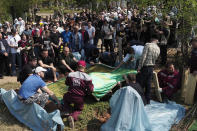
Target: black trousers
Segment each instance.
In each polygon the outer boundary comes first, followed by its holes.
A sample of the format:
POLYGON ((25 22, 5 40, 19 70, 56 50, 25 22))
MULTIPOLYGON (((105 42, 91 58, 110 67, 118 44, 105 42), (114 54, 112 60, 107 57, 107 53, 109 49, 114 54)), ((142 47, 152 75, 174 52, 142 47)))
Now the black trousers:
POLYGON ((153 76, 153 66, 145 66, 140 70, 140 74, 137 75, 137 82, 140 82, 138 83, 142 86, 141 87, 145 89, 145 97, 147 101, 147 103, 150 103, 151 93, 150 95, 151 91, 151 83, 153 76))
POLYGON ((161 60, 161 64, 164 65, 166 64, 167 60, 167 45, 160 45, 160 50, 161 60))
POLYGON ((109 52, 109 48, 110 48, 110 52, 114 52, 114 48, 112 39, 104 39, 104 43, 105 49, 108 53, 109 52))
POLYGON ((3 76, 6 62, 6 57, 2 54, 0 54, 0 76, 3 76))
MULTIPOLYGON (((66 74, 64 73, 70 72, 70 71, 67 67, 62 64, 59 66, 59 68, 61 73, 66 74)), ((77 63, 73 63, 72 65, 68 65, 72 68, 71 69, 75 71, 77 68, 77 63)))

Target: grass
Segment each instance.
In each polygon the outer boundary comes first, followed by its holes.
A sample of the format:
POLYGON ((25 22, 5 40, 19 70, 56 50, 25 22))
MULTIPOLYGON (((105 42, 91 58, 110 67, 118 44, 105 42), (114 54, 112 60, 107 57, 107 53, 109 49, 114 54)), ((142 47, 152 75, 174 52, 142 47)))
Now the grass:
MULTIPOLYGON (((105 101, 97 102, 94 100, 90 98, 86 98, 85 101, 84 109, 83 110, 79 117, 79 119, 76 123, 75 121, 75 130, 80 130, 97 131, 97 130, 99 131, 100 127, 103 124, 99 121, 99 117, 104 116, 107 111, 109 107, 109 105, 108 101, 105 101)), ((1 103, 0 104, 0 125, 1 129, 0 130, 7 131, 29 131, 30 129, 18 121, 15 117, 10 114, 5 104, 1 103)), ((16 89, 20 87, 20 84, 16 83, 5 83, 7 84, 0 85, 0 87, 1 87, 7 90, 14 89, 16 89)), ((66 118, 64 119, 63 119, 65 126, 65 131, 67 131, 71 129, 68 127, 68 123, 66 118)))

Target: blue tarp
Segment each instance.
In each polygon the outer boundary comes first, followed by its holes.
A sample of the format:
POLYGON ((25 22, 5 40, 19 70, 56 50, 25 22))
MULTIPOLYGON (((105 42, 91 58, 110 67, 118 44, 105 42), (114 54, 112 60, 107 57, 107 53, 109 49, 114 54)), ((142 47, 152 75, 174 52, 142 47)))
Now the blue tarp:
POLYGON ((174 124, 178 124, 179 121, 184 117, 185 113, 185 108, 182 106, 171 101, 167 101, 170 103, 161 103, 153 101, 152 102, 151 100, 150 105, 145 106, 145 110, 147 114, 150 121, 150 123, 152 127, 152 131, 168 131, 170 130, 172 125, 174 124))
POLYGON ((151 131, 151 126, 149 120, 145 111, 143 102, 140 95, 137 92, 137 91, 130 87, 124 87, 115 92, 115 93, 110 100, 111 114, 111 118, 101 127, 101 131, 151 131))
POLYGON ((61 111, 57 110, 51 113, 47 113, 42 107, 35 103, 31 104, 24 104, 19 100, 15 91, 13 90, 7 91, 1 88, 0 89, 0 102, 2 99, 4 103, 5 103, 9 110, 12 115, 14 116, 21 122, 30 128, 35 131, 47 131, 49 130, 56 131, 57 125, 57 124, 61 125, 61 129, 63 130, 64 126, 63 122, 60 116, 60 112, 61 111))
POLYGON ((144 107, 141 97, 139 95, 133 88, 129 87, 125 87, 121 89, 120 89, 116 92, 115 93, 110 100, 111 114, 111 118, 101 127, 101 131, 149 131, 147 130, 154 131, 166 131, 170 130, 172 125, 179 122, 184 116, 185 114, 185 110, 183 106, 179 105, 174 102, 170 102, 170 100, 168 104, 151 101, 150 105, 148 105, 144 107))

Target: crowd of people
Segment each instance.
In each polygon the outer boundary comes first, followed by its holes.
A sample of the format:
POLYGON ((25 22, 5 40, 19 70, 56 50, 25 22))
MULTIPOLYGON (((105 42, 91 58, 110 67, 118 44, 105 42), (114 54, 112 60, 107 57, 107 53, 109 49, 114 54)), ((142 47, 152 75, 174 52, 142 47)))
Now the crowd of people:
MULTIPOLYGON (((149 105, 151 97, 151 79, 152 81, 154 67, 159 56, 161 57, 160 64, 164 65, 167 64, 165 69, 159 72, 158 76, 161 89, 159 91, 169 98, 175 93, 180 86, 179 84, 180 76, 172 63, 167 63, 167 49, 170 36, 172 36, 171 26, 177 25, 171 19, 171 15, 162 15, 155 6, 151 6, 147 9, 140 9, 136 6, 131 10, 127 11, 120 8, 110 10, 110 12, 104 11, 98 14, 86 12, 71 14, 67 14, 53 18, 41 18, 37 23, 30 21, 25 22, 22 18, 15 19, 13 26, 8 22, 1 24, 0 31, 0 78, 2 79, 4 75, 18 76, 18 80, 22 86, 19 92, 20 99, 27 103, 35 102, 40 103, 43 108, 49 95, 58 103, 60 107, 60 103, 52 92, 47 88, 45 83, 41 78, 48 80, 57 81, 60 73, 67 76, 66 83, 69 87, 69 92, 64 95, 64 110, 66 113, 70 103, 75 103, 76 111, 69 116, 72 127, 73 117, 75 121, 83 108, 83 98, 86 94, 90 94, 93 90, 93 85, 91 79, 84 71, 86 66, 93 66, 97 63, 103 63, 107 65, 115 67, 115 69, 122 68, 134 69, 138 71, 138 75, 136 76, 137 86, 140 86, 145 89, 145 103, 149 105), (47 92, 40 96, 41 93, 40 88, 47 92), (32 87, 28 86, 31 82, 32 87), (28 91, 30 87, 32 90, 28 91)), ((192 59, 191 64, 192 70, 196 75, 197 57, 196 53, 197 45, 197 40, 194 38, 193 43, 192 59)), ((177 14, 175 10, 173 15, 177 14)))

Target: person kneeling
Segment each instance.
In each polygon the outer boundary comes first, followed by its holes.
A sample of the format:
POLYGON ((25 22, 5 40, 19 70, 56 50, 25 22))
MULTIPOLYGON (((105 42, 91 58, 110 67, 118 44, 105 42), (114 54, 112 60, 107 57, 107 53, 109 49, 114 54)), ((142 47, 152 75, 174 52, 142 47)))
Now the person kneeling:
POLYGON ((68 91, 65 95, 64 93, 63 102, 64 100, 64 105, 63 109, 66 114, 71 110, 71 105, 69 104, 74 104, 74 112, 70 113, 68 119, 70 128, 74 128, 74 120, 77 121, 78 119, 78 117, 82 110, 84 105, 84 97, 87 95, 91 94, 93 91, 94 85, 92 84, 92 80, 90 76, 88 74, 84 73, 86 66, 86 65, 85 61, 80 61, 78 62, 78 66, 77 70, 79 71, 69 73, 66 79, 65 84, 69 86, 68 91))
POLYGON ((47 102, 48 102, 49 96, 55 101, 58 103, 58 107, 60 107, 60 102, 52 91, 47 88, 46 83, 41 79, 44 78, 44 72, 48 71, 47 70, 41 67, 37 67, 35 70, 35 74, 29 76, 23 83, 18 93, 18 97, 22 102, 26 104, 30 104, 34 102, 38 104, 42 107, 44 108, 47 102))
POLYGON ((158 79, 160 87, 159 91, 163 94, 162 95, 163 99, 167 99, 166 98, 170 99, 174 94, 178 90, 179 86, 180 79, 179 72, 176 71, 173 64, 172 63, 168 63, 165 68, 166 69, 161 70, 158 74, 158 79))

